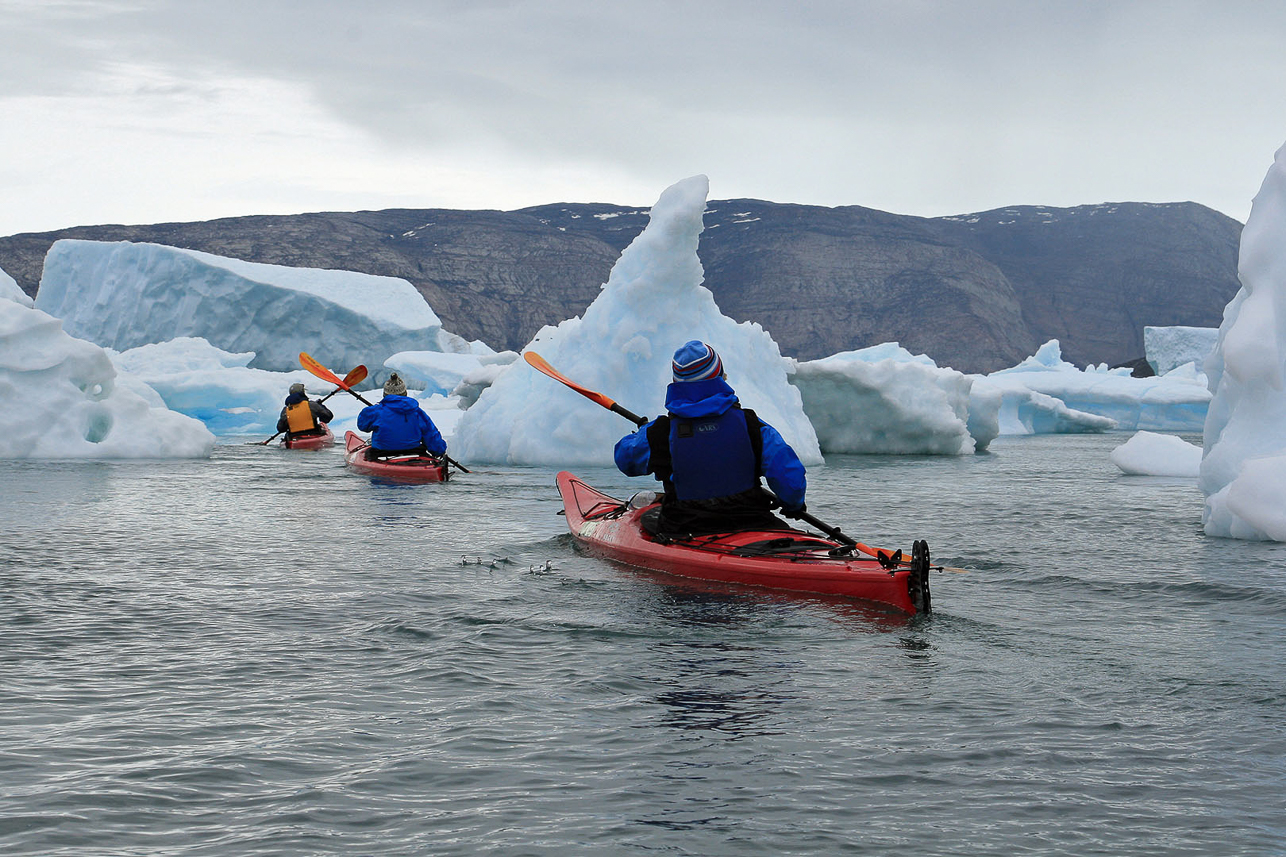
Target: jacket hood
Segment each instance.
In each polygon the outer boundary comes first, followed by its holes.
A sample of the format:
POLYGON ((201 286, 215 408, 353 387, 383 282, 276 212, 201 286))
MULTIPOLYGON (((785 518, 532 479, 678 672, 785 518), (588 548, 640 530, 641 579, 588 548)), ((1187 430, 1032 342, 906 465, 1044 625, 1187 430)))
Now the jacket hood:
POLYGON ((296 393, 290 393, 285 400, 285 406, 291 406, 307 399, 306 394, 296 393))
POLYGON ((721 376, 705 380, 690 382, 673 382, 667 387, 666 407, 669 412, 677 416, 688 418, 706 417, 722 414, 739 401, 735 392, 721 376))
POLYGON ((419 403, 416 399, 406 396, 391 394, 385 394, 378 404, 398 413, 407 413, 417 411, 420 407, 419 403))

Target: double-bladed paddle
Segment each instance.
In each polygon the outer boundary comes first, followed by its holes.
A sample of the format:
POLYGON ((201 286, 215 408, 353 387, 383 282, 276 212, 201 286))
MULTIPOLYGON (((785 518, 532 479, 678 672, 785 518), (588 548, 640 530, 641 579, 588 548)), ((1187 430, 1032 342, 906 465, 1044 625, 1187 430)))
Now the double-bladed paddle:
MULTIPOLYGON (((318 377, 335 384, 341 389, 349 393, 368 406, 373 404, 352 389, 346 379, 340 379, 332 372, 306 353, 301 351, 299 357, 301 365, 307 370, 318 377)), ((442 458, 462 472, 471 473, 468 469, 443 453, 442 458)))
MULTIPOLYGON (((364 365, 359 365, 344 376, 343 381, 345 386, 350 387, 361 382, 367 377, 368 371, 364 365)), ((346 388, 338 386, 336 389, 318 401, 324 402, 346 388)))
MULTIPOLYGON (((345 389, 348 386, 359 383, 367 377, 368 371, 364 365, 359 365, 346 374, 342 380, 343 386, 337 386, 336 389, 319 400, 319 403, 323 403, 331 397, 345 389)), ((255 445, 266 445, 283 433, 279 431, 268 439, 262 442, 254 442, 255 445)))
POLYGON ((564 376, 555 369, 542 357, 534 352, 528 351, 522 355, 527 363, 542 373, 560 382, 599 405, 622 416, 640 426, 646 424, 648 420, 627 410, 603 394, 588 389, 577 384, 564 376))
MULTIPOLYGON (((599 405, 622 416, 640 426, 645 425, 648 421, 622 407, 607 396, 584 387, 570 380, 555 369, 544 358, 532 351, 527 351, 522 354, 525 361, 538 371, 559 382, 599 405)), ((849 548, 861 551, 879 559, 881 554, 854 540, 835 527, 828 525, 805 511, 795 515, 800 519, 816 527, 824 533, 849 548)), ((783 505, 778 497, 768 489, 762 488, 770 500, 779 506, 783 505)), ((891 558, 895 553, 891 551, 883 551, 884 558, 891 558)), ((964 572, 964 569, 950 568, 951 571, 964 572)), ((910 559, 901 561, 909 566, 910 559)))

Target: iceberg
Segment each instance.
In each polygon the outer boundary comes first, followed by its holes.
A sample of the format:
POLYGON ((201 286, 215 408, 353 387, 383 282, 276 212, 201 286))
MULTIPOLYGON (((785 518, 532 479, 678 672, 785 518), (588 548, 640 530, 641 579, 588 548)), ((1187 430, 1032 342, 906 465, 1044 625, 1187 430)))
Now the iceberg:
POLYGON ((108 353, 100 347, 66 334, 59 319, 15 299, 0 296, 0 459, 44 458, 112 459, 123 458, 201 458, 210 456, 215 438, 200 421, 158 406, 156 395, 120 381, 108 353))
MULTIPOLYGON (((816 433, 804 413, 799 390, 788 382, 786 365, 773 338, 755 322, 738 323, 720 312, 710 291, 701 285, 704 275, 697 251, 709 186, 706 176, 693 176, 666 189, 651 210, 648 225, 621 254, 600 294, 582 315, 542 329, 524 350, 534 350, 572 380, 613 398, 625 408, 642 416, 663 413, 666 388, 671 379, 671 357, 676 349, 691 338, 706 341, 721 354, 728 380, 743 403, 776 428, 807 465, 822 462, 816 433)), ((563 466, 578 464, 612 466, 613 444, 634 427, 620 417, 598 406, 520 361, 506 368, 462 416, 456 434, 460 459, 467 461, 563 466)))
MULTIPOLYGON (((1057 397, 1035 391, 1019 383, 993 383, 989 376, 972 376, 974 381, 970 396, 970 425, 984 425, 993 438, 997 435, 1066 434, 1073 433, 1099 433, 1118 428, 1117 420, 1069 407, 1057 397)), ((972 432, 977 435, 981 429, 973 428, 972 432)))
POLYGON ((822 451, 840 453, 954 454, 985 451, 998 435, 1095 432, 1118 430, 1201 431, 1210 395, 1204 377, 1190 361, 1160 377, 1133 378, 1127 369, 1110 369, 1105 365, 1082 370, 1062 360, 1058 340, 1052 340, 1017 366, 987 375, 965 375, 889 343, 805 362, 788 360, 791 381, 801 392, 805 412, 814 425, 822 451))
MULTIPOLYGON (((1116 419, 1070 407, 1057 397, 1031 389, 1020 378, 968 375, 938 365, 926 355, 914 355, 893 342, 806 362, 789 361, 792 381, 801 391, 805 410, 816 430, 823 451, 839 453, 960 454, 985 451, 996 436, 1047 433, 1102 432, 1118 428, 1116 419)), ((1080 374, 1071 364, 1061 364, 1066 368, 1080 374)), ((1046 360, 1052 348, 1038 356, 1046 360)))
POLYGON ((247 262, 157 244, 61 239, 47 253, 35 306, 62 319, 67 333, 120 352, 183 337, 197 337, 232 353, 254 353, 250 367, 278 372, 299 369, 298 355, 303 350, 342 373, 359 364, 367 364, 376 383, 384 379, 383 361, 399 351, 468 349, 460 337, 442 331, 439 319, 409 281, 345 271, 290 267, 247 262))
MULTIPOLYGON (((249 367, 254 354, 226 352, 196 337, 181 337, 171 341, 144 346, 110 355, 123 384, 135 385, 156 404, 200 420, 218 437, 253 435, 272 436, 291 383, 303 383, 310 398, 324 398, 335 418, 328 424, 339 438, 347 430, 356 431, 356 416, 365 405, 355 396, 340 391, 302 369, 281 373, 249 367)), ((448 443, 462 413, 461 397, 430 390, 420 390, 408 381, 412 389, 408 392, 429 414, 448 443)), ((381 391, 356 391, 372 404, 381 397, 381 391)))
POLYGON ((1204 450, 1198 483, 1204 495, 1203 526, 1207 535, 1247 539, 1286 541, 1286 398, 1286 148, 1280 147, 1256 197, 1241 237, 1239 264, 1240 289, 1226 308, 1214 351, 1205 364, 1213 396, 1204 428, 1204 450))
MULTIPOLYGON (((1071 411, 1111 420, 1115 425, 1086 426, 1080 430, 1104 431, 1113 428, 1125 431, 1145 431, 1198 432, 1202 430, 1211 396, 1205 377, 1189 363, 1163 375, 1147 378, 1132 377, 1128 368, 1109 369, 1105 364, 1080 369, 1062 360, 1059 342, 1055 339, 1046 343, 1032 356, 1015 366, 985 376, 984 390, 1000 391, 1001 395, 1024 397, 1027 390, 1056 399, 1071 411)), ((1002 433, 1012 433, 1002 424, 1002 433)))
POLYGON ((1164 375, 1190 362, 1198 371, 1203 369, 1205 361, 1213 351, 1217 341, 1218 328, 1179 326, 1155 327, 1144 326, 1144 342, 1146 359, 1155 374, 1164 375))
POLYGON ((1202 447, 1191 444, 1178 437, 1144 431, 1139 431, 1124 444, 1114 449, 1110 455, 1110 460, 1126 475, 1140 475, 1184 477, 1197 478, 1202 457, 1202 447))
POLYGON ((976 420, 973 426, 977 439, 970 431, 970 377, 954 370, 940 368, 926 355, 914 355, 894 342, 841 353, 817 360, 801 362, 791 360, 790 382, 800 390, 804 411, 814 427, 823 453, 874 454, 967 454, 985 449, 996 434, 976 420))

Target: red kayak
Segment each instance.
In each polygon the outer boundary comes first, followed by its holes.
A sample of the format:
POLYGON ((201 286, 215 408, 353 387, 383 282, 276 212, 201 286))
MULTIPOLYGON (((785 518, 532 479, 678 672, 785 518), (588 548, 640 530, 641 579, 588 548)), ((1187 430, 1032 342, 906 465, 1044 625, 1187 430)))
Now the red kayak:
POLYGON ((910 615, 930 612, 928 545, 917 540, 911 561, 901 561, 900 551, 885 565, 876 559, 857 556, 842 543, 797 529, 712 534, 662 541, 643 531, 639 519, 651 506, 637 508, 594 489, 570 473, 561 471, 556 477, 569 528, 575 540, 595 554, 632 566, 685 577, 811 593, 841 595, 879 603, 910 615))
POLYGON ((446 482, 449 477, 447 461, 431 456, 410 455, 380 460, 371 460, 367 458, 369 443, 354 432, 348 431, 345 436, 347 465, 352 469, 368 475, 404 482, 446 482))
POLYGON ((321 431, 317 433, 310 433, 287 438, 283 440, 283 446, 288 449, 318 450, 331 446, 335 440, 334 436, 327 423, 321 423, 321 431))

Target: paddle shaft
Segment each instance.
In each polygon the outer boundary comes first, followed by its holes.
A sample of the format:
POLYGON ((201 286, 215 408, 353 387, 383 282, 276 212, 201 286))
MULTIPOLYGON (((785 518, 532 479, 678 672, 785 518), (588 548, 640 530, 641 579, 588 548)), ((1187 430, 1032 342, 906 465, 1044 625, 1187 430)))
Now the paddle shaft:
MULTIPOLYGON (((585 388, 568 379, 560 373, 538 354, 529 351, 523 354, 525 361, 534 368, 546 375, 560 382, 599 405, 630 420, 640 427, 646 424, 647 420, 625 409, 603 394, 585 388)), ((837 527, 832 527, 806 512, 799 512, 797 517, 821 530, 825 534, 851 548, 856 547, 857 542, 844 534, 837 527)), ((766 488, 761 488, 771 501, 780 507, 784 507, 780 499, 771 491, 766 488)))

